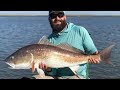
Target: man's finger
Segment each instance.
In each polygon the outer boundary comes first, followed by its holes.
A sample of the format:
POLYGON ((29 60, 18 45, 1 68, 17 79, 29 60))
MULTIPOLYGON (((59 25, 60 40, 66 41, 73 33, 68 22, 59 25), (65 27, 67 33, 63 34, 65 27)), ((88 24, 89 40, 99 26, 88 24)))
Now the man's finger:
POLYGON ((45 67, 46 70, 48 68, 46 64, 45 67))
POLYGON ((44 68, 42 67, 44 67, 42 62, 40 63, 39 64, 39 68, 42 69, 44 68))

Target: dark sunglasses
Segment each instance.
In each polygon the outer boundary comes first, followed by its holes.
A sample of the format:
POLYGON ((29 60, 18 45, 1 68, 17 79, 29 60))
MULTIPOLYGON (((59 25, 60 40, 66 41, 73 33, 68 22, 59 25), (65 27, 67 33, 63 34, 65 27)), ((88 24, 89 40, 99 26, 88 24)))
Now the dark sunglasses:
POLYGON ((62 18, 64 15, 64 13, 60 13, 56 14, 51 14, 48 16, 52 19, 56 18, 58 16, 60 18, 62 18))

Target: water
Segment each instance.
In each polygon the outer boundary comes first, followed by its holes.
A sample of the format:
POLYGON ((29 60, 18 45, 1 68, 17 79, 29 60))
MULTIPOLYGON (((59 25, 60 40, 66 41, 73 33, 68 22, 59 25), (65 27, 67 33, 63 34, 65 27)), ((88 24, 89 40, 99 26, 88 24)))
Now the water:
MULTIPOLYGON (((40 38, 44 35, 48 36, 51 32, 51 28, 48 21, 47 17, 45 16, 23 17, 14 16, 12 17, 0 17, 0 42, 1 40, 0 47, 0 79, 18 79, 24 77, 31 77, 31 76, 36 74, 38 72, 33 73, 32 74, 31 69, 25 70, 12 70, 7 67, 9 66, 5 64, 4 61, 7 56, 14 52, 18 49, 26 45, 37 43, 40 38)), ((119 79, 120 75, 120 54, 119 56, 120 48, 120 44, 119 40, 120 36, 120 17, 75 17, 71 16, 73 17, 67 17, 67 20, 74 23, 78 25, 84 26, 88 31, 91 35, 95 44, 99 51, 113 43, 115 43, 116 44, 112 51, 111 55, 111 59, 114 64, 119 66, 117 67, 112 67, 112 66, 101 62, 100 64, 90 64, 89 71, 89 75, 91 79, 119 79)))

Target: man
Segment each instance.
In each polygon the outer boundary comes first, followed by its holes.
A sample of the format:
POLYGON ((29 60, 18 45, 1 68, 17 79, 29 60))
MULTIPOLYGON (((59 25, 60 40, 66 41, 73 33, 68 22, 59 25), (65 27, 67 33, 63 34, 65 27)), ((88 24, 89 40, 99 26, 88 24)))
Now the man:
MULTIPOLYGON (((88 53, 89 54, 98 54, 97 48, 95 46, 88 32, 84 27, 75 25, 72 23, 71 22, 67 23, 66 20, 66 16, 64 11, 49 11, 49 19, 48 17, 52 30, 52 34, 48 37, 49 41, 55 45, 57 45, 61 43, 67 43, 72 46, 81 50, 84 52, 88 53)), ((72 76, 76 76, 78 78, 87 79, 89 78, 88 73, 88 65, 89 61, 91 63, 99 63, 99 60, 92 58, 90 58, 88 63, 85 63, 74 67, 58 68, 49 68, 45 70, 46 74, 49 75, 57 77, 65 78, 69 78, 68 79, 72 77, 72 76), (76 74, 76 75, 73 73, 74 71, 76 74)), ((40 64, 40 68, 44 69, 47 66, 42 63, 40 64)))

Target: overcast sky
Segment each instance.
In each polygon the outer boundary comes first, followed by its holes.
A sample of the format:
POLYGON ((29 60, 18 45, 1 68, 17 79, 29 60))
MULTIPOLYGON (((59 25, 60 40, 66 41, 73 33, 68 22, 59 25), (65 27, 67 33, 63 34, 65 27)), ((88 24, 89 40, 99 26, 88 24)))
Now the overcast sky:
MULTIPOLYGON (((90 15, 88 14, 93 15, 120 15, 120 11, 65 11, 68 16, 69 14, 72 15, 90 15)), ((0 15, 12 15, 10 14, 14 15, 12 14, 19 15, 48 15, 48 11, 0 11, 0 15)))

